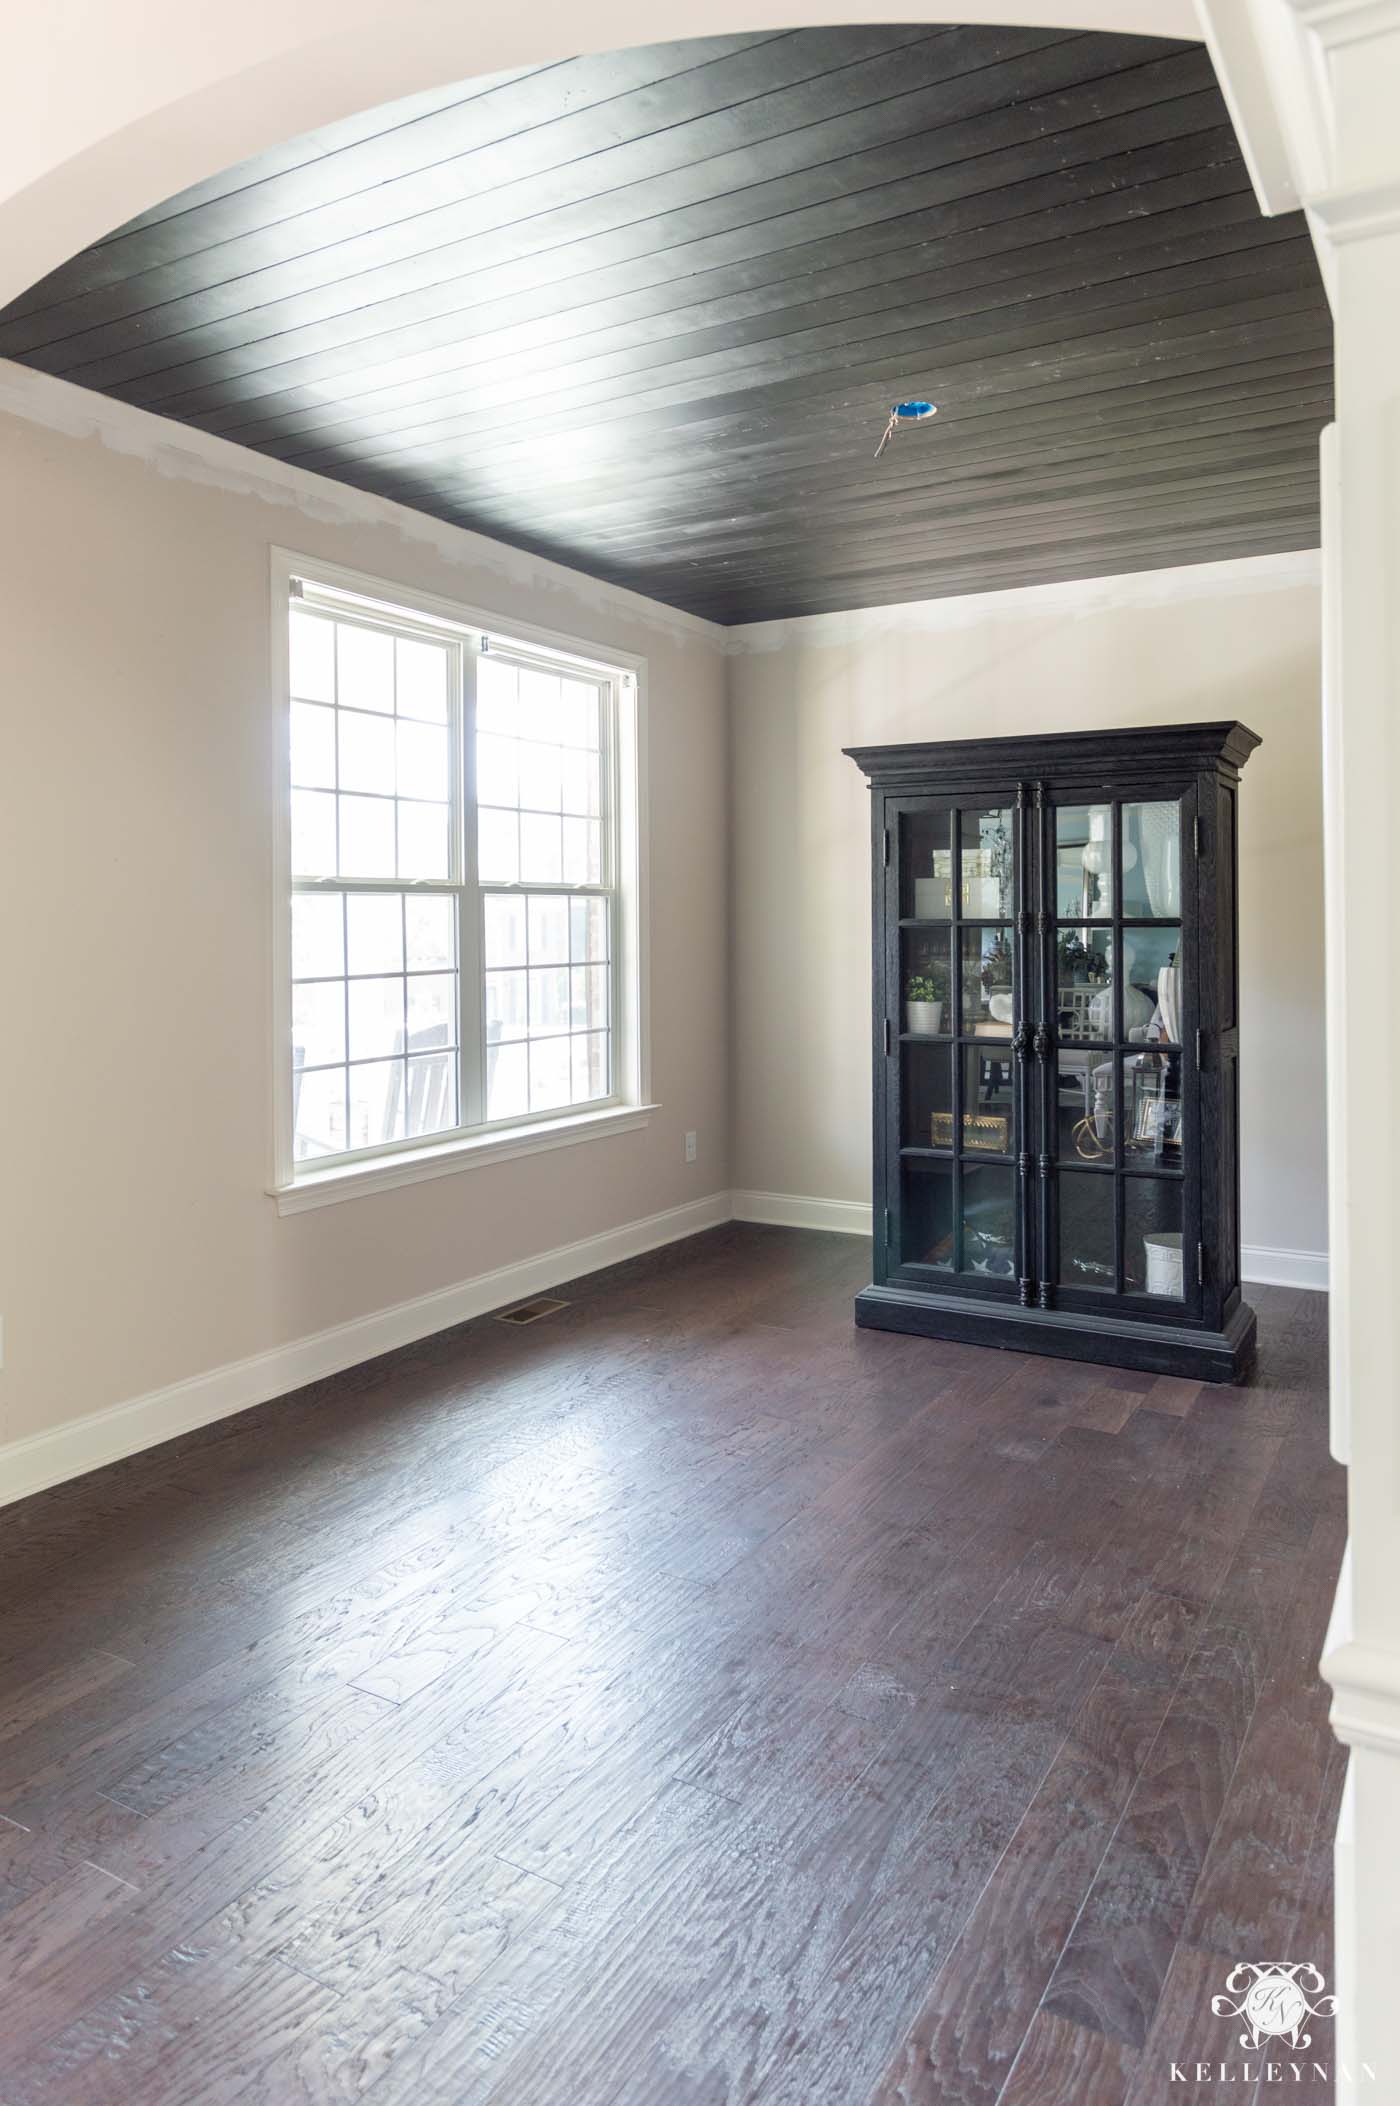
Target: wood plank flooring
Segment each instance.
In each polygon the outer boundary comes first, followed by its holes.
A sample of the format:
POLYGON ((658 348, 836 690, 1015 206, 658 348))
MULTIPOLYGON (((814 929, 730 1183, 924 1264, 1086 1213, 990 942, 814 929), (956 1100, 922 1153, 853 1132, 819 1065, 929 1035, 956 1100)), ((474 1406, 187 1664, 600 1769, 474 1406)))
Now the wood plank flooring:
POLYGON ((1209 2003, 1237 1959, 1306 1958, 1330 1974, 1330 1845, 1343 1773, 1315 1668, 1344 1537, 1341 1474, 1326 1458, 1324 1298, 1260 1288, 1261 1362, 1249 1387, 1222 1389, 854 1330, 849 1305, 869 1260, 856 1240, 734 1224, 559 1290, 569 1306, 525 1330, 484 1319, 0 1514, 0 2106, 285 2106, 370 2099, 374 2106, 1138 2106, 1252 2092, 1168 2083, 1171 2061, 1219 2060, 1237 2044, 1209 2003))

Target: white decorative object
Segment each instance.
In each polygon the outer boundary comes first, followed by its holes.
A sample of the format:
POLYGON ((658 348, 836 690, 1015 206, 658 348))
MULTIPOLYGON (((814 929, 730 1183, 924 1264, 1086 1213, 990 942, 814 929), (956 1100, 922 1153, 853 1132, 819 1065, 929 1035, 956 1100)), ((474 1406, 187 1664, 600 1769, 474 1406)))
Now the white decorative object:
POLYGON ((1146 1234, 1143 1239, 1146 1262, 1146 1290, 1148 1294, 1178 1300, 1182 1298, 1183 1280, 1182 1232, 1161 1231, 1146 1234))
POLYGON ((1180 1044, 1179 968, 1174 964, 1160 968, 1158 975, 1158 1002, 1167 1041, 1174 1044, 1180 1044))
POLYGON ((988 1008, 991 1016, 994 1020, 1007 1023, 1011 1021, 1013 1013, 1013 996, 1011 990, 997 990, 988 995, 988 1008))
POLYGON ((1143 850, 1143 874, 1150 911, 1154 916, 1168 917, 1180 914, 1180 831, 1179 808, 1174 802, 1146 804, 1138 808, 1138 828, 1143 850))
POLYGON ((1096 1035, 1092 1014, 1094 1003, 1103 998, 1087 985, 1061 985, 1058 991, 1061 1038, 1070 1041, 1092 1039, 1096 1035))
POLYGON ((1090 837, 1083 847, 1081 857, 1084 871, 1096 881, 1092 889, 1095 897, 1085 903, 1097 913, 1106 914, 1112 912, 1112 855, 1111 816, 1107 808, 1095 807, 1090 811, 1090 837))
POLYGON ((964 914, 972 919, 995 918, 1004 911, 1003 894, 1003 877, 996 866, 996 858, 992 850, 984 848, 974 849, 964 848, 962 855, 962 905, 964 914))
POLYGON ((1136 956, 1136 948, 1125 933, 1122 943, 1123 981, 1123 1025, 1125 1036, 1136 1043, 1134 1035, 1138 1030, 1145 1031, 1153 1015, 1153 1002, 1132 982, 1132 972, 1136 956))

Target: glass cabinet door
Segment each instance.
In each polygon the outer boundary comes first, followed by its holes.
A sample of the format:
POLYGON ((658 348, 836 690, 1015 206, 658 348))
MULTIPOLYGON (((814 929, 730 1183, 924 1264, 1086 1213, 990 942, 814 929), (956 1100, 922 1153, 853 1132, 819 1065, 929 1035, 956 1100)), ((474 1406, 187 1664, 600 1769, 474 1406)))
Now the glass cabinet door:
POLYGON ((1043 1117, 1055 1166, 1053 1201, 1042 1209, 1042 1240, 1048 1247, 1039 1269, 1056 1294, 1142 1298, 1144 1309, 1181 1310, 1195 1299, 1194 1239, 1188 1239, 1185 1166, 1193 1139, 1184 1116, 1185 1007, 1193 1000, 1186 947, 1193 923, 1183 888, 1183 828, 1190 822, 1183 799, 1122 797, 1080 802, 1056 799, 1046 810, 1045 889, 1053 910, 1041 940, 1042 1001, 1053 1030, 1044 1079, 1043 1117))
POLYGON ((961 1290, 1002 1295, 1014 1292, 1024 1250, 1016 1184, 1024 1090, 1013 1041, 1023 996, 1016 923, 1022 886, 1021 809, 1011 798, 967 804, 926 800, 896 810, 891 877, 899 911, 887 954, 899 1077, 886 1138, 899 1178, 892 1180, 890 1267, 943 1274, 961 1290))

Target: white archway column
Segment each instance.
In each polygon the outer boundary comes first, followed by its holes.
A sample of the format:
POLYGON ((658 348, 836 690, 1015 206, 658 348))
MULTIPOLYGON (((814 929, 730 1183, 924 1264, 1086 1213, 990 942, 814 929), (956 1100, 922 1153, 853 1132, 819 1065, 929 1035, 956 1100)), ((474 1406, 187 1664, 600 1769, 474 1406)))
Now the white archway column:
POLYGON ((1214 50, 1266 210, 1308 209, 1336 321, 1337 411, 1324 445, 1325 689, 1323 707, 1327 896, 1334 1453, 1349 1467, 1349 1552, 1321 1668, 1334 1690, 1333 1726, 1352 1753, 1337 1852, 1338 2099, 1400 2102, 1400 2033, 1396 2026, 1396 1986, 1400 1981, 1400 1111, 1395 1082, 1400 1063, 1400 652, 1400 0, 1202 0, 1214 50))
MULTIPOLYGON (((1400 1049, 1400 831, 1394 797, 1400 769, 1400 157, 1399 102, 1388 118, 1397 157, 1392 201, 1335 194, 1314 206, 1319 238, 1331 251, 1329 278, 1337 323, 1337 422, 1327 450, 1327 679, 1324 699, 1325 821, 1328 844, 1329 1123, 1332 1179, 1334 1452, 1348 1467, 1350 1550, 1321 1668, 1333 1688, 1333 1725, 1352 1751, 1337 1854, 1337 1962, 1342 1998, 1339 2048, 1352 2077, 1338 2085, 1339 2100, 1377 2096, 1378 2083, 1361 2088, 1360 2065, 1369 2062, 1386 2081, 1381 2096, 1400 2102, 1400 2035, 1396 2029, 1396 1985, 1400 1980, 1400 1108, 1394 1096, 1400 1049)), ((1400 27, 1386 61, 1400 87, 1400 27)))

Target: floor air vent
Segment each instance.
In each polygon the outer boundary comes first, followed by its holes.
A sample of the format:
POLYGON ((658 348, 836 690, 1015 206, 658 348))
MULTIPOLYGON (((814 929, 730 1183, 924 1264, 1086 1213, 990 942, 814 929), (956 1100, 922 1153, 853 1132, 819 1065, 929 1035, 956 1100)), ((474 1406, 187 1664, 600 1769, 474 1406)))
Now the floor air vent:
POLYGON ((565 1301, 547 1297, 543 1297, 516 1306, 510 1309, 497 1313, 497 1321, 515 1325, 526 1325, 554 1313, 568 1305, 565 1301))

